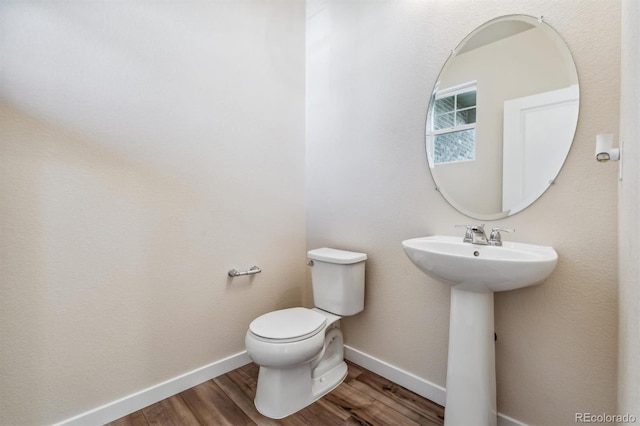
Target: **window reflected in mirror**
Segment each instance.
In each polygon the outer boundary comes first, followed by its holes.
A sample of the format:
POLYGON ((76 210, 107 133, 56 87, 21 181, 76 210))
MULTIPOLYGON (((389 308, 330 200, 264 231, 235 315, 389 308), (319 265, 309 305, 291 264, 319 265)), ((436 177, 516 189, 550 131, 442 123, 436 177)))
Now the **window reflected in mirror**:
POLYGON ((427 136, 433 138, 433 157, 435 165, 449 163, 475 160, 475 136, 477 101, 477 94, 476 81, 439 91, 435 95, 432 104, 432 124, 427 136))

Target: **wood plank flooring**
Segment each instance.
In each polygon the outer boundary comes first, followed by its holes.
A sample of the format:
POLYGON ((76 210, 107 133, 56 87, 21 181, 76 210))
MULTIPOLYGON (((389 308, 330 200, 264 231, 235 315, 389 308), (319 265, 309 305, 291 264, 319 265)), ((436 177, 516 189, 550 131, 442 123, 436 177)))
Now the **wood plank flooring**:
POLYGON ((187 425, 227 425, 231 426, 250 425, 277 425, 294 426, 303 425, 324 426, 355 425, 386 426, 413 425, 443 425, 444 415, 443 407, 348 361, 348 376, 340 386, 311 405, 292 415, 280 420, 273 420, 258 413, 253 403, 259 367, 252 363, 194 387, 108 424, 107 426, 187 425))

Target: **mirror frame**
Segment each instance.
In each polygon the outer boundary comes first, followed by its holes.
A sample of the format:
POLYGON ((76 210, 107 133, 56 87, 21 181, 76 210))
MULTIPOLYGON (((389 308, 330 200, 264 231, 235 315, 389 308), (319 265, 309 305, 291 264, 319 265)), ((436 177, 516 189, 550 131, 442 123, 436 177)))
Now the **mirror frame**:
POLYGON ((497 220, 514 215, 526 209, 534 203, 555 183, 558 176, 564 167, 575 138, 579 119, 580 107, 579 79, 576 65, 570 50, 565 41, 556 30, 544 21, 543 17, 538 18, 523 14, 513 14, 509 15, 503 15, 490 20, 477 27, 463 38, 451 52, 439 72, 430 95, 425 124, 425 147, 428 167, 435 184, 435 188, 450 205, 461 213, 471 218, 482 220, 497 220), (577 90, 577 107, 575 123, 571 123, 571 138, 566 144, 566 152, 563 152, 563 159, 549 183, 540 192, 524 198, 519 208, 515 211, 510 210, 493 213, 479 213, 471 211, 461 206, 442 186, 434 172, 435 165, 430 153, 428 127, 430 122, 433 105, 443 74, 451 61, 470 39, 484 29, 498 22, 512 20, 523 21, 536 27, 543 27, 548 35, 553 38, 567 60, 568 71, 575 79, 577 90))

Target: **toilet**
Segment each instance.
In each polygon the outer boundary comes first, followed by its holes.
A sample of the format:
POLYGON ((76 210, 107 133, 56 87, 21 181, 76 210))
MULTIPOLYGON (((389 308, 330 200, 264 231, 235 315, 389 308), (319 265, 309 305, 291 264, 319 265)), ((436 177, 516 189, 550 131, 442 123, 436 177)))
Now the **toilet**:
POLYGON ((340 317, 354 315, 364 310, 364 277, 366 254, 328 248, 320 248, 309 251, 314 304, 313 309, 299 307, 279 310, 262 315, 251 322, 245 338, 245 343, 248 355, 260 367, 254 403, 258 411, 267 417, 279 419, 299 411, 337 387, 347 375, 347 366, 344 360, 343 334, 339 326, 340 317))

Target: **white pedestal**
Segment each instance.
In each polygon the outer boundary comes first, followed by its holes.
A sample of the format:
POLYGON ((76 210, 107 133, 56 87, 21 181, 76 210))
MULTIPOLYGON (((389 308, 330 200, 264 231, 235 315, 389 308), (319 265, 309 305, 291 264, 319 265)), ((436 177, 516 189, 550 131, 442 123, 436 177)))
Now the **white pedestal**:
POLYGON ((446 387, 445 426, 451 426, 493 426, 497 424, 494 327, 494 293, 478 293, 451 288, 451 302, 448 361, 446 387))

